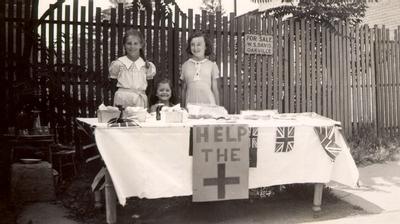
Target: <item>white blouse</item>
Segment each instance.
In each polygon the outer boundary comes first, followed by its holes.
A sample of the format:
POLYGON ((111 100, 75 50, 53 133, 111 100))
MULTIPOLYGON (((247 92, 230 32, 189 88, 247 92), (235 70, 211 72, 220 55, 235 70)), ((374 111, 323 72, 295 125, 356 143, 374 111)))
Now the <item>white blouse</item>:
POLYGON ((135 61, 130 60, 127 56, 123 56, 111 62, 109 69, 109 78, 118 80, 116 87, 136 90, 145 91, 147 87, 147 80, 152 79, 156 73, 156 69, 154 63, 148 62, 150 68, 146 68, 146 64, 144 60, 140 57, 135 61))

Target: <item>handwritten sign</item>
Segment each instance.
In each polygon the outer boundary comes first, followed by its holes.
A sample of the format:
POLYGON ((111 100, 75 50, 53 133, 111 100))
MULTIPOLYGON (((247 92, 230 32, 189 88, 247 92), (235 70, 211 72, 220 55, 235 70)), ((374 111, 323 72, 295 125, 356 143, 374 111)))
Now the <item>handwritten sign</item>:
POLYGON ((268 55, 272 55, 273 47, 273 37, 270 35, 263 35, 249 34, 245 34, 245 53, 248 54, 257 54, 268 55))
POLYGON ((248 183, 249 161, 249 134, 247 125, 202 125, 193 127, 193 201, 213 201, 235 199, 241 199, 248 198, 248 183))

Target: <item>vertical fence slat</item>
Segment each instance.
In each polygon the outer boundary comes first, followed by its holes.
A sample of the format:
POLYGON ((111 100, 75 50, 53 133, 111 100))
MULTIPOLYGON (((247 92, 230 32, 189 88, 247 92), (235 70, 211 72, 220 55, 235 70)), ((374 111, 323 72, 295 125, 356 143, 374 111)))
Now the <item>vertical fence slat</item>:
MULTIPOLYGON (((338 72, 339 74, 338 67, 339 69, 338 52, 338 36, 337 34, 333 32, 331 40, 332 46, 332 74, 332 107, 333 119, 338 120, 340 119, 338 110, 339 110, 338 104, 339 105, 340 105, 339 98, 339 90, 338 92, 339 86, 339 77, 338 72)), ((335 27, 336 31, 338 28, 336 25, 335 27)))
POLYGON ((371 64, 370 59, 371 59, 370 54, 371 54, 370 47, 371 47, 370 40, 370 30, 368 25, 364 25, 365 33, 365 61, 366 63, 365 67, 366 87, 366 103, 367 101, 366 110, 366 116, 367 118, 366 123, 372 123, 371 106, 372 102, 371 91, 371 77, 370 72, 371 74, 371 67, 370 69, 371 64))
MULTIPOLYGON (((48 61, 49 69, 53 69, 48 74, 53 75, 55 71, 53 70, 54 68, 54 51, 55 53, 54 44, 54 11, 52 11, 49 15, 49 22, 48 41, 49 45, 48 54, 48 61)), ((54 100, 51 98, 49 98, 49 103, 48 101, 50 114, 49 115, 50 119, 49 119, 51 126, 51 128, 54 128, 55 120, 54 116, 55 112, 55 108, 56 108, 54 100)), ((48 80, 46 80, 46 85, 49 85, 54 79, 54 77, 48 77, 48 80)), ((54 93, 54 88, 49 88, 49 95, 56 95, 56 93, 54 93)))
POLYGON ((304 65, 305 67, 305 72, 306 86, 305 84, 306 92, 306 100, 305 104, 306 104, 307 111, 312 111, 312 71, 311 64, 313 61, 312 57, 313 55, 311 48, 312 44, 311 39, 312 33, 310 32, 311 30, 311 22, 307 20, 306 25, 306 31, 305 29, 306 34, 305 39, 306 37, 305 47, 306 61, 304 65))
POLYGON ((400 27, 399 25, 396 31, 395 29, 395 33, 397 38, 395 38, 396 48, 396 59, 397 57, 396 64, 397 62, 396 69, 395 77, 396 79, 395 83, 396 93, 396 99, 395 99, 397 110, 396 108, 397 114, 397 134, 400 134, 400 91, 400 27))
POLYGON ((295 100, 296 98, 296 105, 295 110, 297 113, 301 112, 301 80, 302 82, 301 75, 302 77, 301 68, 301 58, 302 60, 301 53, 302 55, 301 36, 302 34, 300 30, 300 22, 296 20, 295 25, 295 30, 296 28, 295 35, 295 47, 296 45, 295 51, 296 49, 295 58, 295 63, 296 91, 295 100))
MULTIPOLYGON (((243 29, 242 25, 243 19, 236 19, 237 33, 237 47, 238 45, 237 54, 237 62, 236 66, 237 74, 237 96, 236 111, 239 112, 243 107, 243 103, 242 105, 243 99, 244 91, 242 79, 243 78, 242 71, 243 51, 243 47, 244 41, 242 41, 243 35, 243 29)), ((218 38, 217 40, 217 46, 218 44, 218 38)), ((218 24, 217 22, 217 26, 218 28, 218 24)))
POLYGON ((344 92, 345 98, 345 118, 346 116, 345 125, 345 133, 350 137, 352 133, 351 124, 351 87, 350 83, 351 79, 351 70, 350 43, 349 35, 350 35, 349 27, 349 23, 350 22, 346 21, 344 30, 345 34, 344 38, 345 44, 344 43, 345 49, 345 53, 344 51, 345 57, 345 68, 346 66, 345 73, 345 83, 344 81, 345 86, 344 91, 345 89, 345 94, 344 92))
POLYGON ((392 74, 393 70, 392 65, 393 67, 392 60, 392 42, 390 38, 389 30, 387 28, 386 32, 386 36, 387 52, 386 50, 387 58, 387 73, 386 80, 387 96, 386 100, 388 101, 387 103, 388 117, 388 130, 390 134, 393 134, 393 105, 392 84, 392 74))
POLYGON ((306 23, 305 19, 302 19, 301 22, 301 68, 301 106, 302 104, 301 111, 303 112, 307 111, 306 89, 306 77, 305 79, 306 73, 306 65, 305 67, 306 61, 306 51, 307 53, 306 46, 306 23))
MULTIPOLYGON (((272 92, 273 88, 273 71, 272 66, 273 55, 269 55, 268 57, 267 55, 267 60, 268 78, 268 85, 267 87, 268 91, 267 98, 267 108, 265 109, 273 109, 273 96, 272 92)), ((274 18, 270 17, 267 18, 268 22, 268 28, 267 33, 273 37, 273 30, 274 18)))
POLYGON ((235 112, 235 98, 236 100, 235 93, 235 85, 236 87, 235 78, 235 70, 234 72, 235 57, 236 51, 234 50, 235 48, 235 38, 236 32, 234 28, 236 27, 235 24, 235 19, 234 21, 235 14, 230 12, 230 16, 229 21, 230 19, 229 29, 230 33, 229 38, 229 51, 230 53, 229 62, 230 92, 230 101, 229 106, 230 104, 229 110, 230 114, 235 112))
POLYGON ((316 35, 315 27, 316 25, 314 21, 311 21, 310 32, 311 39, 310 42, 310 48, 311 56, 310 60, 308 64, 310 64, 310 75, 309 77, 311 78, 310 85, 307 87, 310 87, 310 93, 311 95, 309 99, 311 100, 311 111, 316 112, 316 51, 315 49, 317 44, 316 43, 315 35, 316 35))
POLYGON ((80 93, 81 99, 80 103, 81 109, 81 116, 83 117, 87 117, 87 99, 86 95, 87 91, 86 92, 87 73, 85 73, 86 67, 86 49, 87 51, 86 44, 86 28, 84 23, 81 23, 86 21, 86 8, 85 6, 81 6, 81 16, 80 21, 81 19, 80 30, 80 65, 81 67, 79 76, 80 78, 80 93))
MULTIPOLYGON (((255 64, 256 68, 255 70, 256 74, 254 74, 255 80, 256 78, 255 86, 256 88, 255 89, 256 91, 254 96, 255 100, 255 109, 261 109, 261 103, 262 99, 261 90, 261 86, 262 82, 261 77, 261 55, 257 54, 255 60, 256 58, 256 62, 255 64)), ((260 17, 258 16, 257 15, 255 23, 256 27, 255 33, 257 34, 261 34, 260 27, 260 17)))
POLYGON ((93 56, 93 51, 90 49, 94 49, 93 44, 93 15, 94 11, 93 0, 90 0, 88 6, 88 23, 87 34, 88 32, 87 41, 87 65, 88 83, 87 87, 88 87, 88 96, 87 100, 88 108, 88 112, 90 117, 94 117, 95 106, 94 87, 95 89, 94 83, 94 76, 93 61, 94 63, 93 56))
POLYGON ((159 69, 159 74, 166 74, 165 69, 165 65, 166 63, 164 62, 166 57, 166 50, 165 52, 166 44, 166 38, 165 29, 166 29, 165 25, 166 19, 164 14, 161 14, 160 27, 160 64, 160 68, 156 68, 159 69))
POLYGON ((321 93, 321 85, 322 79, 321 81, 322 76, 321 71, 321 65, 322 43, 321 45, 322 39, 321 34, 322 34, 321 30, 321 26, 318 24, 316 24, 316 71, 316 77, 315 82, 316 90, 316 111, 318 114, 322 114, 322 110, 321 93))
MULTIPOLYGON (((168 58, 168 65, 167 67, 168 69, 166 74, 174 74, 174 67, 173 69, 174 61, 174 57, 173 52, 172 50, 168 50, 168 47, 163 48, 167 51, 166 54, 168 58)), ((174 34, 172 20, 172 15, 169 15, 168 18, 168 29, 167 38, 168 43, 167 45, 175 43, 174 42, 174 34)), ((174 80, 173 84, 176 86, 177 86, 177 80, 174 80)))
POLYGON ((321 113, 323 116, 327 116, 327 70, 328 70, 327 66, 327 62, 329 57, 327 54, 327 32, 325 26, 321 26, 321 34, 322 36, 321 41, 322 53, 321 58, 322 62, 321 81, 322 86, 321 87, 321 96, 322 98, 320 102, 321 107, 321 113))
POLYGON ((381 76, 382 74, 381 81, 382 97, 382 101, 383 123, 384 132, 387 132, 388 124, 388 115, 387 104, 386 99, 388 99, 387 90, 387 80, 386 82, 387 72, 387 45, 386 47, 387 41, 386 30, 385 26, 382 26, 382 30, 381 51, 381 61, 382 59, 381 66, 381 76))
POLYGON ((366 64, 365 59, 366 61, 365 54, 365 42, 366 44, 365 37, 365 26, 361 26, 363 27, 360 27, 360 56, 361 62, 360 67, 360 71, 361 77, 360 75, 361 90, 360 90, 362 98, 361 97, 362 109, 362 115, 361 117, 362 123, 366 123, 367 119, 366 104, 367 106, 366 91, 366 76, 365 78, 366 72, 366 64))
POLYGON ((377 90, 376 79, 375 60, 376 60, 375 53, 376 53, 375 48, 377 44, 376 33, 375 29, 371 28, 372 29, 369 29, 370 42, 371 62, 371 75, 370 73, 371 79, 371 94, 372 102, 371 100, 372 106, 371 105, 372 110, 372 114, 371 122, 375 124, 374 128, 377 129, 377 124, 376 126, 377 118, 377 101, 376 88, 377 90))
POLYGON ((288 31, 289 25, 288 21, 284 21, 284 29, 283 33, 284 37, 284 41, 283 46, 284 46, 283 61, 283 83, 282 87, 284 88, 283 95, 284 102, 282 102, 283 112, 289 112, 289 91, 290 87, 289 70, 289 60, 289 33, 288 31))
POLYGON ((289 51, 289 66, 290 88, 290 93, 288 97, 288 101, 290 108, 289 112, 294 113, 296 104, 295 97, 295 90, 296 78, 297 74, 294 67, 295 63, 294 58, 295 51, 297 51, 297 46, 293 47, 295 39, 294 30, 294 23, 293 19, 289 19, 289 39, 288 47, 287 51, 289 51))
MULTIPOLYGON (((154 13, 154 19, 153 23, 154 23, 153 37, 153 41, 152 45, 153 49, 153 55, 152 62, 155 64, 156 68, 158 74, 156 75, 163 74, 158 70, 160 69, 161 59, 159 55, 160 49, 159 50, 160 44, 160 12, 156 11, 154 13)), ((185 51, 185 48, 182 48, 182 51, 185 51)), ((185 40, 182 40, 182 42, 183 44, 185 40)), ((175 88, 177 87, 176 85, 175 88)))
POLYGON ((73 123, 72 118, 71 110, 70 110, 73 106, 74 104, 72 100, 71 93, 71 68, 70 63, 71 65, 71 60, 70 56, 71 50, 70 45, 71 47, 70 38, 70 24, 69 26, 70 18, 70 6, 66 4, 65 9, 65 22, 66 20, 65 29, 65 47, 64 58, 64 62, 66 66, 65 83, 65 90, 66 96, 70 99, 67 103, 66 113, 66 117, 68 122, 67 124, 67 128, 71 128, 71 124, 73 123))
POLYGON ((378 132, 381 132, 383 128, 383 117, 382 102, 381 75, 381 60, 382 62, 381 55, 381 29, 379 29, 376 24, 374 27, 375 35, 375 63, 376 75, 375 73, 376 81, 376 88, 377 104, 376 102, 377 108, 376 112, 377 118, 377 126, 378 132))
POLYGON ((395 63, 395 54, 394 41, 390 40, 390 64, 389 69, 390 67, 389 79, 388 79, 390 94, 389 102, 393 102, 390 104, 389 103, 391 114, 391 125, 390 129, 393 136, 395 134, 396 120, 396 105, 394 89, 395 79, 394 80, 395 67, 394 69, 395 63))
POLYGON ((73 116, 77 118, 79 110, 80 107, 76 105, 79 105, 78 92, 78 88, 77 83, 78 85, 78 78, 77 80, 78 74, 78 13, 78 9, 79 5, 78 0, 74 0, 73 5, 73 13, 72 34, 72 61, 73 67, 72 80, 73 101, 76 102, 73 112, 73 116))
POLYGON ((182 25, 181 42, 182 46, 181 49, 182 53, 181 54, 181 62, 183 63, 187 58, 186 47, 187 49, 187 32, 186 28, 187 16, 184 14, 182 14, 182 25))
MULTIPOLYGON (((256 61, 256 57, 254 54, 250 54, 249 57, 249 64, 250 62, 249 69, 250 69, 248 74, 249 76, 250 83, 249 98, 249 109, 256 109, 255 104, 256 83, 255 70, 256 69, 254 64, 256 61)), ((254 18, 250 18, 250 33, 252 33, 252 34, 256 32, 255 27, 256 26, 254 18)))
POLYGON ((278 55, 279 59, 277 61, 278 70, 277 77, 277 83, 278 81, 277 88, 277 99, 278 108, 279 112, 283 112, 283 101, 282 103, 284 91, 283 90, 283 76, 284 78, 283 70, 284 62, 283 43, 282 44, 283 37, 282 32, 283 22, 281 18, 279 18, 278 21, 279 26, 278 27, 278 43, 277 41, 278 49, 278 55))
MULTIPOLYGON (((103 45, 102 52, 102 79, 103 83, 108 83, 107 87, 109 86, 108 75, 109 55, 109 34, 108 36, 109 28, 109 22, 106 20, 104 20, 103 23, 102 33, 103 37, 102 42, 102 47, 103 45)), ((105 105, 109 105, 113 102, 112 98, 110 101, 110 88, 104 88, 103 89, 103 101, 105 105)))
MULTIPOLYGON (((268 75, 269 76, 267 69, 267 58, 271 57, 269 56, 263 55, 262 58, 262 70, 261 68, 262 74, 262 100, 261 109, 267 109, 267 97, 268 99, 267 90, 268 75)), ((268 20, 266 18, 262 18, 261 22, 262 26, 262 35, 267 35, 267 24, 268 20)))
MULTIPOLYGON (((345 69, 344 64, 345 64, 344 57, 344 47, 343 36, 339 36, 338 48, 339 50, 339 89, 338 87, 339 92, 339 96, 340 104, 338 104, 339 108, 339 119, 343 124, 345 128, 346 126, 346 118, 345 120, 346 115, 344 111, 345 107, 344 104, 345 106, 344 83, 345 82, 344 73, 345 69)), ((338 27, 339 25, 339 33, 343 33, 344 31, 342 22, 339 22, 338 27)))
POLYGON ((274 28, 273 33, 273 53, 274 51, 273 58, 273 109, 279 110, 279 92, 278 83, 279 85, 278 78, 279 80, 278 69, 279 59, 278 48, 280 48, 278 40, 280 37, 278 27, 279 26, 281 25, 280 20, 278 22, 275 18, 274 20, 273 27, 274 28))
MULTIPOLYGON (((244 99, 244 103, 242 107, 245 110, 249 109, 249 87, 248 89, 249 83, 249 60, 249 55, 245 53, 244 54, 244 61, 242 69, 243 71, 243 80, 244 85, 243 87, 244 95, 243 93, 244 99)), ((243 25, 244 33, 244 34, 248 34, 250 32, 248 28, 249 28, 249 18, 245 16, 243 25)))
MULTIPOLYGON (((172 74, 177 74, 173 76, 173 87, 175 90, 175 92, 177 92, 179 88, 178 89, 179 83, 179 65, 183 63, 182 62, 180 59, 179 55, 179 51, 175 52, 172 50, 168 50, 171 52, 173 61, 174 61, 173 72, 172 74)), ((179 9, 176 5, 175 10, 175 15, 174 24, 175 24, 173 36, 174 46, 173 44, 174 49, 179 49, 179 32, 178 27, 180 27, 180 18, 179 9)), ((150 30, 150 27, 148 27, 148 30, 150 30)))
MULTIPOLYGON (((66 41, 64 40, 66 39, 62 40, 62 23, 61 25, 62 17, 62 5, 58 5, 56 12, 57 12, 56 31, 56 65, 57 63, 56 71, 55 76, 56 74, 56 86, 55 88, 57 92, 61 93, 64 82, 66 77, 63 76, 62 72, 63 52, 62 45, 62 41, 66 41)), ((62 118, 59 120, 63 120, 64 110, 63 104, 62 102, 66 100, 62 98, 56 102, 57 112, 58 118, 62 118)), ((64 133, 59 132, 60 136, 64 137, 64 133)), ((62 96, 62 93, 58 95, 62 96)))
MULTIPOLYGON (((117 32, 117 57, 121 57, 123 54, 123 22, 124 16, 123 11, 124 11, 122 2, 117 5, 117 26, 116 24, 117 32)), ((142 32, 143 37, 144 36, 144 32, 142 32)), ((113 33, 114 35, 116 34, 114 33, 113 33)), ((145 50, 144 48, 143 50, 145 50)))
MULTIPOLYGON (((327 74, 326 72, 327 80, 327 89, 326 87, 327 95, 327 115, 329 118, 333 118, 332 109, 332 62, 331 60, 327 60, 327 74)), ((332 36, 331 32, 329 28, 326 29, 327 47, 327 57, 329 58, 333 58, 331 48, 332 50, 332 36)))
POLYGON ((224 16, 222 20, 223 29, 222 44, 222 71, 222 78, 223 76, 222 83, 222 91, 223 89, 222 96, 222 101, 221 105, 225 106, 225 108, 229 108, 229 96, 228 75, 228 48, 228 21, 226 16, 224 16))
POLYGON ((105 87, 103 84, 105 80, 102 79, 101 70, 102 70, 101 59, 101 55, 104 54, 101 43, 101 31, 102 33, 101 26, 101 8, 97 7, 96 6, 95 17, 95 52, 96 50, 95 59, 95 65, 94 69, 95 71, 94 75, 95 87, 95 108, 101 104, 102 100, 101 90, 105 87))

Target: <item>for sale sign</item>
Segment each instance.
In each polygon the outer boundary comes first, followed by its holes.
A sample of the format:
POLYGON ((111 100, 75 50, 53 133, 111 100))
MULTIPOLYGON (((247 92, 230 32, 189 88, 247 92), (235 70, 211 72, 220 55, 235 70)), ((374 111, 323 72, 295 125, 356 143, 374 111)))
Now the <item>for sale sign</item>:
POLYGON ((248 198, 248 183, 249 161, 249 134, 247 125, 202 125, 193 127, 193 201, 211 201, 248 198))
POLYGON ((245 34, 245 53, 248 54, 255 54, 268 55, 272 55, 273 49, 273 37, 270 35, 265 35, 249 34, 245 34))

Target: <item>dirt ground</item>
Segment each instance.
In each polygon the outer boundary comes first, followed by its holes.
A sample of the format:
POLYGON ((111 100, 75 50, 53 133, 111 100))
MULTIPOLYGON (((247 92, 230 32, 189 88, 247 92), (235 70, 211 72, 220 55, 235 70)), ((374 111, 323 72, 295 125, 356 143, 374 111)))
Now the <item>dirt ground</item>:
MULTIPOLYGON (((312 207, 313 185, 288 185, 277 187, 254 190, 250 190, 250 200, 234 200, 228 201, 195 203, 191 202, 191 197, 179 197, 160 199, 142 199, 134 198, 128 199, 126 207, 117 207, 118 223, 127 224, 198 224, 209 223, 228 224, 244 223, 248 224, 257 223, 298 223, 328 220, 366 214, 362 209, 353 206, 333 196, 328 189, 324 189, 322 211, 317 218, 313 217, 312 207)), ((95 172, 86 172, 78 176, 64 182, 57 187, 57 204, 64 206, 69 218, 83 224, 104 224, 106 219, 104 207, 100 209, 94 208, 93 194, 89 188, 95 172)), ((13 224, 20 208, 14 208, 6 203, 6 197, 4 189, 0 195, 0 224, 13 224)), ((88 170, 98 170, 97 166, 92 169, 88 170)))
MULTIPOLYGON (((248 224, 257 223, 296 223, 328 220, 357 215, 362 215, 367 213, 361 209, 353 206, 335 197, 331 194, 329 189, 324 189, 322 211, 316 219, 312 211, 313 185, 308 184, 304 185, 289 185, 277 187, 254 190, 250 191, 250 199, 246 200, 237 200, 214 202, 193 203, 190 196, 159 199, 142 199, 134 198, 128 199, 126 207, 118 206, 117 211, 117 217, 118 223, 127 224, 197 224, 210 223, 227 224, 244 223, 248 224)), ((64 206, 68 208, 73 219, 81 223, 90 224, 96 224, 105 223, 106 218, 104 208, 100 209, 95 209, 93 205, 93 197, 87 185, 90 178, 80 178, 67 187, 65 191, 60 197, 63 202, 64 206)))

